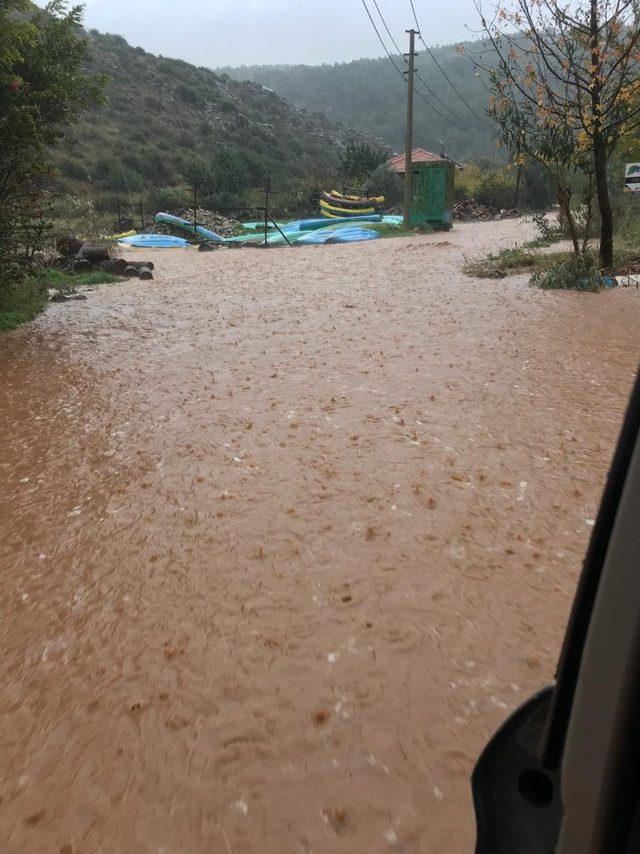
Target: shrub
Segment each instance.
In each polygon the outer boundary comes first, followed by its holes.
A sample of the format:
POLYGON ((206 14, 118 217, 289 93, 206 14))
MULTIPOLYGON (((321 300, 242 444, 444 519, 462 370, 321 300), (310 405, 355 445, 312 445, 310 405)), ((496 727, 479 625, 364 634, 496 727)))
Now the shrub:
POLYGON ((515 180, 513 174, 505 171, 499 172, 489 172, 482 175, 477 188, 476 199, 480 204, 498 209, 509 208, 513 207, 515 192, 515 180))
POLYGON ((537 271, 531 278, 531 285, 544 289, 568 289, 588 291, 599 291, 602 286, 602 279, 598 270, 596 258, 591 252, 578 255, 572 254, 554 264, 545 270, 537 271))
POLYGON ((140 173, 133 169, 126 167, 123 162, 111 161, 106 175, 103 179, 103 183, 106 189, 118 192, 140 192, 144 187, 144 179, 140 173))
POLYGON ((518 205, 526 210, 539 211, 547 210, 556 203, 557 199, 556 189, 549 173, 541 164, 528 159, 523 167, 518 205))
POLYGON ((65 195, 57 199, 52 207, 53 230, 56 235, 72 235, 89 240, 101 239, 108 225, 98 212, 93 202, 87 198, 65 195))
POLYGON ((168 211, 182 209, 193 204, 193 197, 191 191, 185 188, 163 187, 165 188, 155 188, 150 191, 147 197, 147 207, 155 213, 159 211, 168 211))
POLYGON ((346 146, 340 157, 339 170, 343 182, 358 187, 362 186, 368 176, 382 164, 386 162, 387 156, 384 150, 365 143, 350 141, 346 146))
POLYGON ((403 197, 403 182, 399 175, 396 173, 385 163, 380 165, 372 172, 363 185, 363 191, 366 196, 374 196, 383 195, 387 206, 393 206, 401 204, 403 197))
POLYGON ((87 180, 87 168, 82 162, 68 157, 65 157, 60 160, 59 168, 62 175, 73 180, 87 180))
POLYGON ((21 324, 33 319, 42 311, 47 301, 47 294, 46 285, 32 278, 28 277, 21 280, 15 280, 4 284, 0 283, 0 332, 7 331, 15 328, 21 324))

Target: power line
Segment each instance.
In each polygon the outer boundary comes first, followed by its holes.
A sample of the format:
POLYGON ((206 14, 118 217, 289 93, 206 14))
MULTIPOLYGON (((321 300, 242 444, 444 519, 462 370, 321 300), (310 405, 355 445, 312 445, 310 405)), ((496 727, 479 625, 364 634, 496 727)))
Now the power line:
MULTIPOLYGON (((430 94, 452 117, 455 121, 461 123, 465 128, 459 127, 460 130, 468 129, 469 127, 465 120, 459 116, 445 103, 417 71, 414 72, 416 77, 430 94)), ((402 57, 403 53, 393 36, 378 3, 378 0, 372 0, 389 38, 399 55, 402 57)), ((405 57, 405 63, 407 62, 405 57)))
MULTIPOLYGON (((400 76, 406 85, 406 80, 403 72, 398 66, 386 45, 373 18, 365 0, 361 0, 370 21, 381 45, 396 71, 400 76)), ((447 122, 451 123, 450 118, 445 115, 439 110, 426 98, 422 92, 416 89, 415 93, 429 108, 447 122)), ((463 131, 464 129, 455 124, 458 129, 463 131)))
POLYGON ((414 94, 419 97, 430 109, 442 118, 449 124, 461 131, 464 132, 464 128, 452 121, 449 117, 444 114, 433 105, 420 90, 416 89, 414 94))
POLYGON ((469 124, 449 107, 427 83, 418 71, 416 69, 415 74, 417 78, 424 86, 431 95, 434 98, 439 102, 444 109, 446 109, 455 120, 463 125, 463 127, 457 124, 456 125, 460 130, 469 129, 469 124))
MULTIPOLYGON (((419 38, 429 55, 451 87, 470 112, 484 123, 486 123, 486 119, 478 114, 470 105, 460 92, 442 67, 422 36, 419 31, 419 38)), ((420 30, 420 28, 414 4, 414 0, 409 0, 417 29, 420 30)))
MULTIPOLYGON (((372 0, 389 37, 397 52, 401 56, 403 56, 403 52, 400 48, 392 35, 378 4, 377 0, 372 0)), ((407 61, 405 58, 405 64, 407 61)))
POLYGON ((376 34, 386 54, 394 67, 403 80, 405 80, 403 72, 398 66, 386 46, 382 38, 373 18, 367 5, 366 0, 362 0, 363 5, 376 34))

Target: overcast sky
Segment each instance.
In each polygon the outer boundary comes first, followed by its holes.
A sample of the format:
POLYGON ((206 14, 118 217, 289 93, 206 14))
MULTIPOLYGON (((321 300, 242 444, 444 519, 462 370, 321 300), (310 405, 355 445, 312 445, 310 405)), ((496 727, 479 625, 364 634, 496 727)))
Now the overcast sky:
MULTIPOLYGON (((383 52, 364 10, 362 0, 85 0, 87 27, 122 35, 134 46, 140 46, 152 53, 177 58, 208 67, 273 63, 300 63, 315 64, 381 56, 383 52)), ((414 0, 424 38, 430 45, 451 43, 469 37, 465 24, 477 29, 477 16, 472 0, 452 0, 445 4, 431 0, 414 0)), ((405 41, 404 30, 413 24, 409 0, 378 0, 378 4, 397 42, 403 47, 405 41)), ((373 0, 366 0, 372 14, 376 15, 373 0)), ((387 38, 378 18, 381 33, 387 38)))

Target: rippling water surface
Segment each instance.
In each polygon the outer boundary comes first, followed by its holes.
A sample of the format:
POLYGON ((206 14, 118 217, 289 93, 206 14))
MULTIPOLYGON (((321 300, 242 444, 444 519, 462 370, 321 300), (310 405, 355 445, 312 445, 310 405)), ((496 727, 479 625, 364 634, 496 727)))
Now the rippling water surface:
POLYGON ((636 290, 592 295, 537 293, 518 278, 499 282, 471 280, 459 274, 462 255, 522 238, 523 225, 508 222, 463 226, 447 235, 321 249, 158 254, 156 282, 101 286, 83 303, 52 305, 40 320, 0 339, 0 579, 1 606, 0 849, 9 852, 218 852, 222 854, 470 852, 474 841, 468 774, 489 732, 530 692, 551 678, 578 572, 640 350, 640 299, 636 290))

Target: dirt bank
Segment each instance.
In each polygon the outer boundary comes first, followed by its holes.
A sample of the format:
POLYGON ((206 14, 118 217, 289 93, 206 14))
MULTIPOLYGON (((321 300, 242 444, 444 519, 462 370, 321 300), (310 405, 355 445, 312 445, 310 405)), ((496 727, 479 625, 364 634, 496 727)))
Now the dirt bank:
POLYGON ((85 303, 51 306, 40 320, 0 339, 0 589, 2 596, 0 849, 9 852, 164 852, 168 854, 373 854, 386 851, 459 854, 473 850, 473 820, 467 776, 489 732, 528 694, 551 678, 567 612, 638 356, 640 292, 620 289, 599 295, 538 293, 518 278, 495 282, 461 276, 462 256, 522 241, 527 225, 509 221, 457 226, 453 233, 345 246, 267 251, 157 252, 156 281, 100 287, 85 303))

